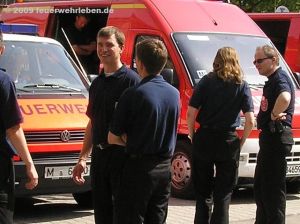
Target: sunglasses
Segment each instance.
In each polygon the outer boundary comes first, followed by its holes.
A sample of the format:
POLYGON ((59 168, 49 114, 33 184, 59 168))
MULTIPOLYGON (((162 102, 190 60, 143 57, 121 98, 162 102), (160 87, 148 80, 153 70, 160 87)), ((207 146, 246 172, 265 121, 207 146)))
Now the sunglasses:
POLYGON ((253 61, 254 66, 256 63, 258 64, 261 64, 264 60, 268 59, 272 59, 274 57, 267 57, 259 59, 253 61))

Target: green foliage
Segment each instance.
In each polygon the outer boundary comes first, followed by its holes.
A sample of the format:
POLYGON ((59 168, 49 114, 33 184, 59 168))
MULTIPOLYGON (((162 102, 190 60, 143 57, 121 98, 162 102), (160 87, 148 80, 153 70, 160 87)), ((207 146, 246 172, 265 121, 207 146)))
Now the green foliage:
POLYGON ((231 4, 235 4, 247 12, 274 12, 277 7, 282 5, 287 7, 288 8, 290 12, 300 12, 300 0, 231 0, 231 4))

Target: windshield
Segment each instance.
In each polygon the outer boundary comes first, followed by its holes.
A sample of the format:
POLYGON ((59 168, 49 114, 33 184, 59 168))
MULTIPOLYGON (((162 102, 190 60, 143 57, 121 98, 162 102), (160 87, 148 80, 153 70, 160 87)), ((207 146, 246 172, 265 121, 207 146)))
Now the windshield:
POLYGON ((65 91, 74 92, 72 91, 87 93, 87 84, 84 80, 79 71, 78 71, 70 57, 61 46, 49 43, 30 42, 12 41, 4 41, 5 51, 0 60, 0 67, 6 70, 6 71, 12 78, 15 83, 18 92, 32 92, 30 91, 57 92, 65 91), (50 87, 48 88, 39 88, 44 87, 50 87))
MULTIPOLYGON (((253 64, 256 47, 272 43, 268 40, 270 39, 259 37, 238 35, 222 34, 180 33, 174 33, 173 38, 177 46, 186 66, 193 84, 197 84, 204 75, 213 70, 212 65, 218 49, 225 46, 234 47, 237 51, 240 59, 240 63, 244 73, 244 79, 252 86, 262 87, 267 79, 266 77, 260 75, 253 64)), ((289 74, 288 68, 280 57, 280 66, 289 74)), ((293 82, 295 86, 294 80, 293 82)))

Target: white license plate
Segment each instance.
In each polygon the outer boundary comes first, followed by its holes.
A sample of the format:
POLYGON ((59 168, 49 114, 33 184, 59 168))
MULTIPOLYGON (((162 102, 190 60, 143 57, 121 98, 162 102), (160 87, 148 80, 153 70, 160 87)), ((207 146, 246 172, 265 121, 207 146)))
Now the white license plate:
POLYGON ((286 175, 289 176, 299 176, 300 174, 300 165, 289 165, 287 166, 286 175))
MULTIPOLYGON (((72 178, 73 170, 74 166, 54 166, 52 167, 45 167, 45 171, 44 176, 45 178, 60 179, 72 178)), ((87 165, 85 170, 84 171, 83 175, 86 176, 88 176, 90 173, 90 165, 87 165)))

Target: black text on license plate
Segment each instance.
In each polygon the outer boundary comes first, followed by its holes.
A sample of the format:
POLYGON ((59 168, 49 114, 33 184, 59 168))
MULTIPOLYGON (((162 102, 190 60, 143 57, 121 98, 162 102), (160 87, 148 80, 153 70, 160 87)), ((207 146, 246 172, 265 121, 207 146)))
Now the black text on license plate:
MULTIPOLYGON (((45 167, 45 172, 44 177, 47 178, 60 179, 67 178, 71 178, 73 174, 73 170, 74 166, 54 166, 52 167, 45 167)), ((88 176, 90 173, 90 165, 87 165, 85 169, 83 174, 84 176, 88 176)))
POLYGON ((289 165, 287 166, 286 175, 289 176, 296 176, 300 175, 300 165, 289 165))

